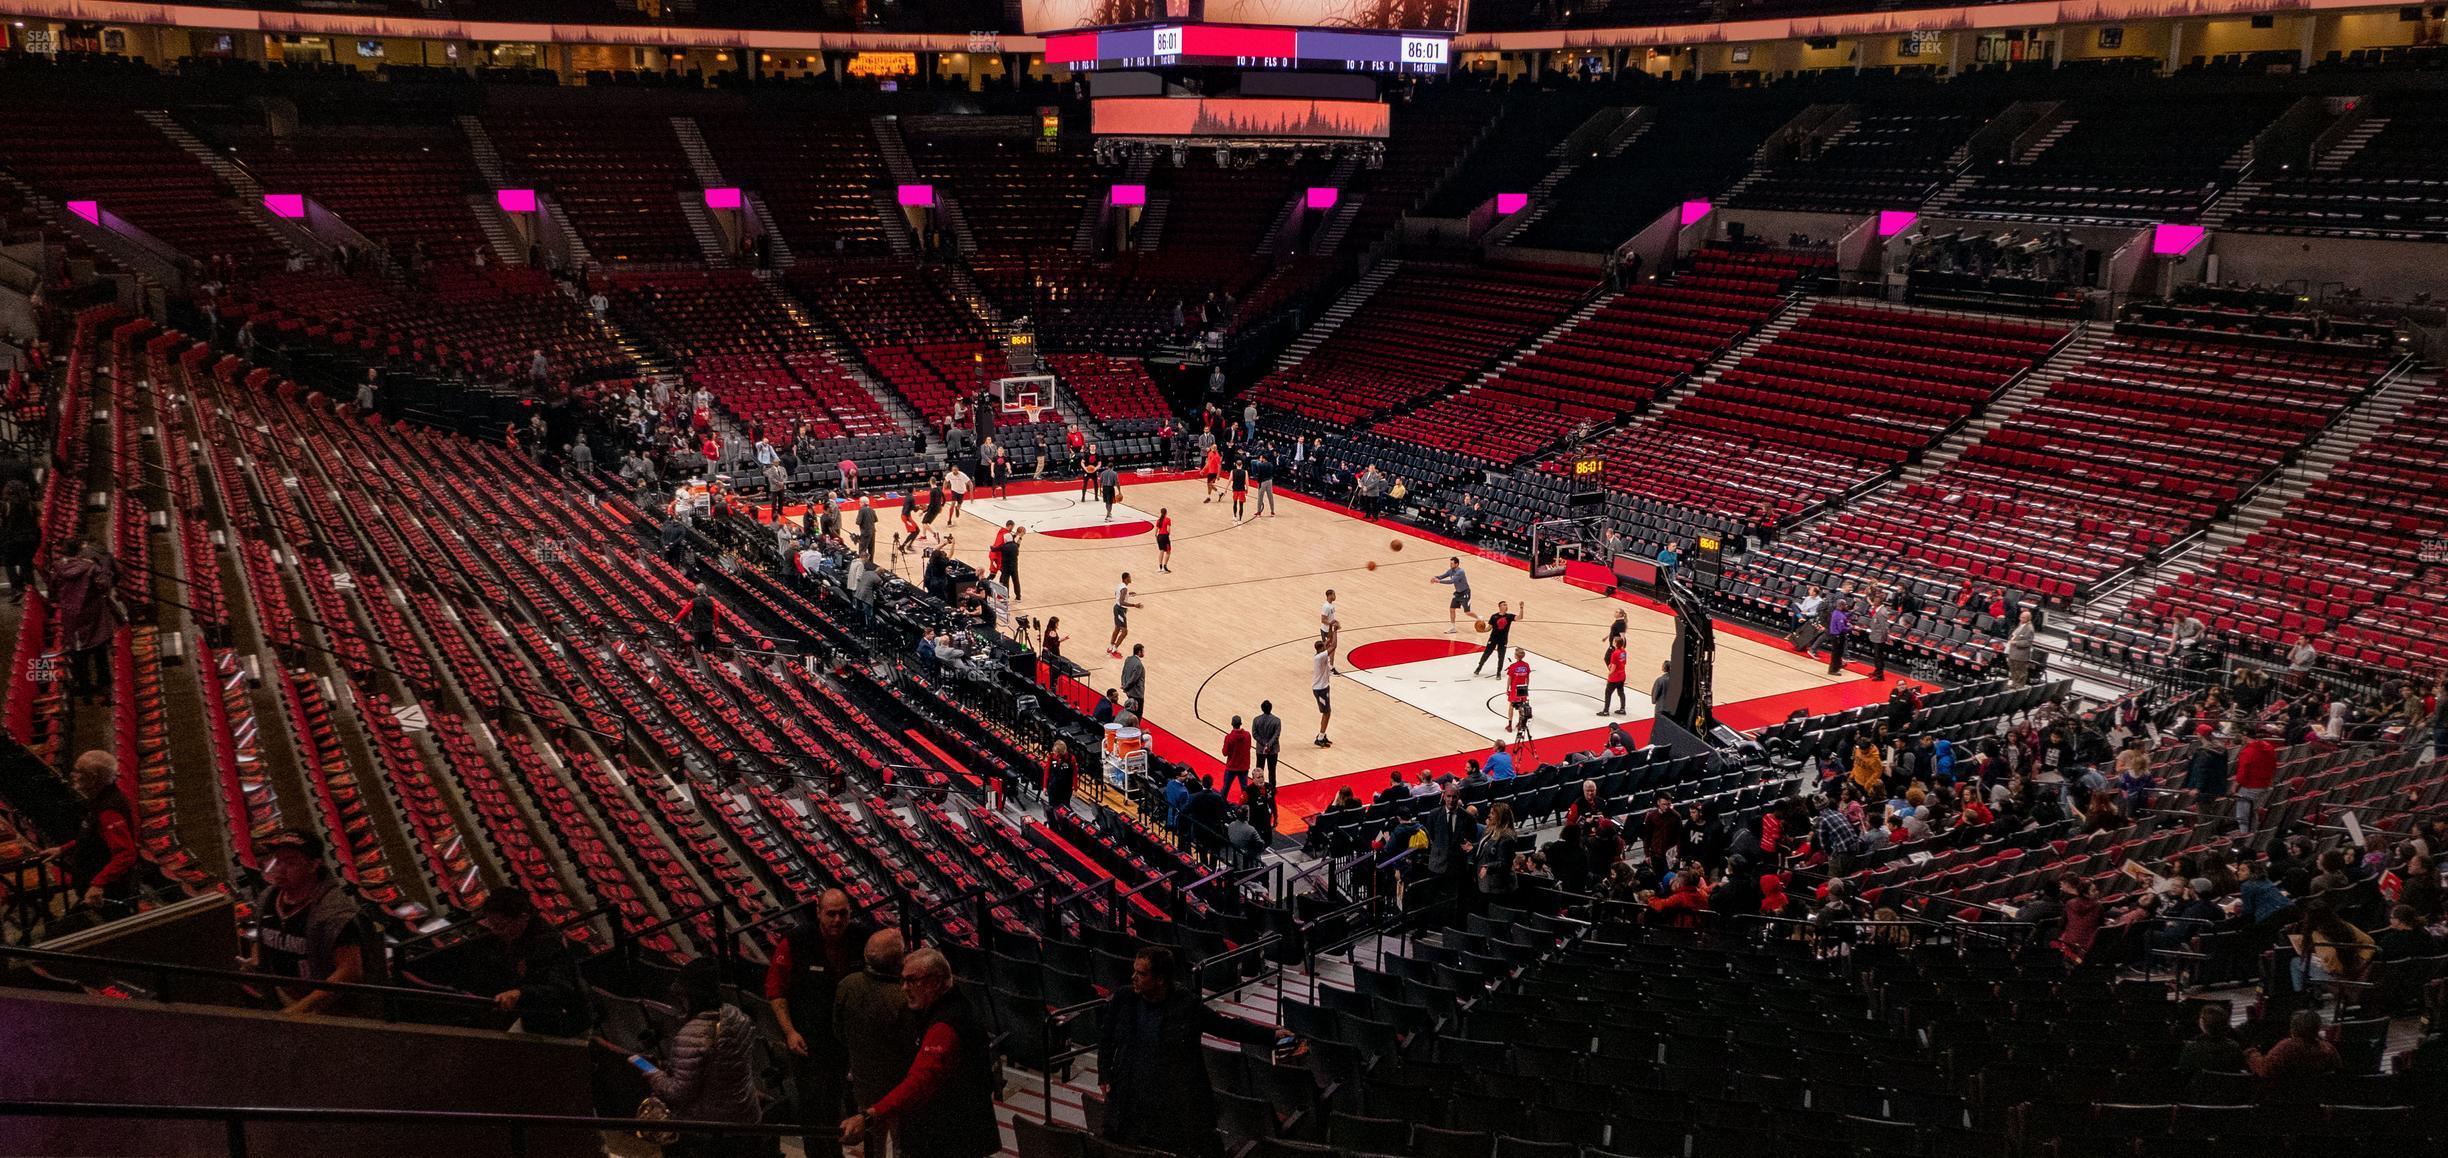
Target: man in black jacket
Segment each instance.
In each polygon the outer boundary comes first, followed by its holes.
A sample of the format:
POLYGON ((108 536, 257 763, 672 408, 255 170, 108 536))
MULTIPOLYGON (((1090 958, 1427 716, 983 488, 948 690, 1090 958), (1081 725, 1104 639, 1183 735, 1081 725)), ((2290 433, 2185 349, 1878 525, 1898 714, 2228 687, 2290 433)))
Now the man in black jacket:
POLYGON ((1176 960, 1169 948, 1143 948, 1134 959, 1129 988, 1109 999, 1104 1014, 1098 1056, 1100 1088, 1107 1098, 1103 1135, 1114 1141, 1190 1158, 1220 1158, 1223 1152, 1217 1132, 1217 1109, 1201 1050, 1202 1034, 1249 1044, 1269 1044, 1282 1037, 1282 1030, 1222 1014, 1207 1006, 1187 981, 1176 977, 1176 960))
MULTIPOLYGON (((813 924, 799 926, 777 942, 771 955, 764 991, 788 1052, 800 1122, 814 1130, 839 1122, 848 1086, 849 1053, 828 1030, 841 981, 862 972, 866 942, 875 930, 856 923, 848 894, 839 889, 828 889, 816 900, 813 924)), ((805 1141, 812 1156, 823 1142, 812 1136, 805 1141)))
POLYGON ((1462 805, 1459 784, 1449 782, 1443 789, 1439 807, 1422 818, 1422 825, 1427 838, 1426 867, 1431 876, 1448 882, 1453 894, 1451 923, 1455 928, 1464 926, 1477 891, 1473 873, 1474 861, 1471 855, 1480 834, 1478 818, 1462 805))
POLYGON ((522 1028, 527 1032, 557 1036, 586 1035, 593 1021, 587 988, 580 975, 577 958, 560 934, 536 916, 531 898, 522 891, 506 888, 490 891, 479 911, 479 921, 498 943, 504 959, 502 978, 508 983, 492 996, 497 1008, 517 1014, 522 1028))

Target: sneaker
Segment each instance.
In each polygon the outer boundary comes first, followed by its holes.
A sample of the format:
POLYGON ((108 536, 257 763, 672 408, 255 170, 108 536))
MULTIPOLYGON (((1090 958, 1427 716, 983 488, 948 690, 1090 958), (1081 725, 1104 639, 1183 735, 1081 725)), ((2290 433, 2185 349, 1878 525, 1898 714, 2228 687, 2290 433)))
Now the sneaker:
POLYGON ((1455 626, 1450 626, 1445 630, 1445 634, 1456 634, 1459 629, 1455 626))

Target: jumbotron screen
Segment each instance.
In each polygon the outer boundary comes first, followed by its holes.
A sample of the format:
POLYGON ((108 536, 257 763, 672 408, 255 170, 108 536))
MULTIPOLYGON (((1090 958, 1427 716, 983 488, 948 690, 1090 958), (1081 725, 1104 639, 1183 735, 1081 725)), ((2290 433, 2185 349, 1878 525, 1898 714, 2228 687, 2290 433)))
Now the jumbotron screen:
POLYGON ((1264 69, 1305 68, 1377 73, 1445 73, 1450 64, 1450 39, 1445 33, 1429 33, 1190 24, 1056 33, 1045 37, 1043 57, 1046 64, 1078 71, 1206 66, 1264 69))
POLYGON ((1352 31, 1366 30, 1460 32, 1467 0, 1022 0, 1023 30, 1030 34, 1050 34, 1064 31, 1167 22, 1256 25, 1352 31))
POLYGON ((1319 99, 1114 97, 1092 100, 1092 130, 1095 135, 1170 138, 1241 138, 1345 140, 1386 138, 1389 130, 1389 106, 1373 101, 1319 99))

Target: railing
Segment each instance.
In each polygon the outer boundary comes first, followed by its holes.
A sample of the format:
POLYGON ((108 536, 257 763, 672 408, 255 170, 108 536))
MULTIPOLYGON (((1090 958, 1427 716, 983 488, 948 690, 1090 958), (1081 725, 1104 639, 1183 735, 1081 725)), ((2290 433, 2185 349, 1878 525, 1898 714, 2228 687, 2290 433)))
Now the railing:
POLYGON ((46 977, 53 976, 47 966, 87 973, 96 971, 149 977, 156 983, 143 995, 164 1003, 176 1000, 167 979, 180 978, 215 981, 251 988, 309 989, 374 1000, 381 1021, 401 1021, 394 1003, 463 1010, 492 1010, 492 999, 469 994, 368 984, 281 977, 263 973, 8 946, 0 946, 0 962, 19 961, 46 977))
MULTIPOLYGON (((637 1131, 643 1124, 638 1120, 569 1115, 496 1113, 448 1111, 211 1105, 153 1105, 124 1103, 0 1100, 0 1117, 206 1123, 222 1125, 225 1137, 219 1153, 229 1158, 245 1158, 250 1152, 250 1124, 357 1125, 404 1130, 466 1128, 500 1132, 509 1154, 521 1158, 530 1152, 536 1132, 583 1131, 596 1134, 637 1131)), ((782 1137, 807 1135, 826 1136, 835 1132, 792 1125, 719 1122, 676 1118, 651 1122, 651 1129, 693 1137, 782 1137)))

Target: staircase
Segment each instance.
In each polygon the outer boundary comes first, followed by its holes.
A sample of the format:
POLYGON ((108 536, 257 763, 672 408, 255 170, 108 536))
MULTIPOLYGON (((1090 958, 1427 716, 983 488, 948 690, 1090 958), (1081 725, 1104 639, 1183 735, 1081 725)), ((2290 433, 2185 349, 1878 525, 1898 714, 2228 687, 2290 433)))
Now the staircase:
POLYGON ((501 163, 498 151, 487 130, 480 120, 471 114, 457 117, 457 122, 468 143, 471 158, 479 173, 491 188, 498 190, 512 186, 501 163))
POLYGON ((915 239, 895 195, 889 192, 875 195, 876 207, 890 252, 898 259, 908 260, 914 258, 916 250, 915 239))
POLYGON ((1315 237, 1311 250, 1318 256, 1332 256, 1347 232, 1365 197, 1351 190, 1351 185, 1359 170, 1360 162, 1356 156, 1347 156, 1336 163, 1325 184, 1344 192, 1315 237))
POLYGON ((1379 262, 1338 297, 1336 301, 1283 352, 1275 362, 1274 370, 1280 372, 1300 362, 1355 313, 1399 270, 1401 263, 1397 258, 1379 262))
POLYGON ((963 255, 975 254, 977 247, 975 238, 965 214, 955 199, 939 188, 935 194, 935 211, 943 233, 952 239, 956 253, 963 255))
POLYGON ((1896 482, 1900 487, 1926 480, 1959 459, 1967 450, 2050 391, 2070 371, 2086 362, 2113 337, 2106 327, 2092 327, 2084 324, 2067 344, 2039 366, 2023 375, 1975 416, 1923 455, 1922 460, 1905 468, 1896 482))
POLYGON ((2188 575, 2214 566, 2223 552, 2241 545, 2397 419, 2436 382, 2436 374, 2399 374, 2384 382, 2362 404, 2346 412, 2289 462, 2240 496, 2240 504, 2181 549, 2105 585, 2086 605, 2086 617, 2103 622, 2114 622, 2132 602, 2188 575))
POLYGON ((775 224, 776 220, 759 195, 752 191, 743 191, 743 203, 761 226, 771 266, 774 270, 787 270, 796 264, 795 255, 782 231, 775 224))
POLYGON ((138 116, 161 132, 163 136, 216 175, 235 192, 238 213, 266 233, 292 256, 320 256, 330 248, 299 224, 272 216, 263 204, 264 189, 246 169, 214 149, 177 122, 165 109, 138 110, 138 116))
POLYGON ((1446 398, 1466 395, 1488 384, 1550 344, 1569 334, 1620 297, 1619 293, 1602 290, 1548 329, 1505 356, 1454 392, 1417 399, 1410 408, 1421 408, 1446 398))
MULTIPOLYGON (((1076 253, 1094 254, 1101 248, 1103 228, 1112 210, 1106 199, 1091 197, 1083 210, 1082 219, 1075 232, 1071 248, 1076 253)), ((1151 154, 1139 153, 1130 157, 1119 179, 1121 183, 1145 186, 1153 169, 1154 159, 1151 154)), ((1141 219, 1143 228, 1148 214, 1158 208, 1159 200, 1152 198, 1144 208, 1141 219)))
POLYGON ((1723 374, 1797 324, 1812 311, 1818 299, 1797 295, 1788 296, 1783 307, 1750 335, 1698 368, 1660 400, 1652 415, 1662 416, 1705 387, 1717 381, 1723 374))
POLYGON ((570 218, 547 196, 539 192, 536 199, 541 214, 547 216, 566 241, 568 252, 568 265, 570 270, 584 270, 593 264, 591 253, 582 238, 575 229, 571 227, 570 218))
MULTIPOLYGON (((1594 158, 1588 154, 1566 155, 1560 152, 1551 152, 1551 156, 1560 157, 1559 163, 1529 188, 1529 207, 1491 230, 1485 238, 1487 244, 1500 245, 1542 219, 1556 203, 1555 191, 1585 164, 1594 158)), ((1641 114, 1643 109, 1635 111, 1608 139, 1599 152, 1606 157, 1616 157, 1649 132, 1655 118, 1641 114)))
POLYGON ((1133 235, 1134 248, 1142 251, 1155 249, 1160 245, 1169 217, 1170 197, 1166 194, 1151 193, 1133 235))
POLYGON ((2069 117, 2055 122, 2043 134, 2016 157, 2015 164, 2028 165, 2034 162, 2058 141, 2068 134, 2079 123, 2077 119, 2069 117))
POLYGON ((885 413, 891 416, 905 433, 924 433, 927 425, 921 415, 896 391, 877 379, 857 356, 775 279, 760 277, 760 282, 802 332, 817 339, 829 357, 863 388, 885 413))
POLYGON ((518 240, 514 230, 493 199, 484 195, 474 195, 467 198, 467 202, 497 260, 504 265, 523 265, 527 258, 526 249, 518 240))
POLYGON ((945 276, 957 298, 964 304, 990 333, 999 327, 1001 322, 1001 310, 976 282, 968 269, 959 263, 946 263, 943 268, 945 276))
POLYGON ((2359 123, 2315 161, 2313 168, 2319 172, 2335 172, 2340 170, 2390 123, 2386 116, 2371 116, 2359 123))
POLYGON ((672 116, 669 121, 694 174, 702 186, 709 188, 727 187, 730 183, 723 176, 693 117, 672 116))
POLYGON ((1925 203, 1922 211, 1925 216, 1934 216, 1946 212, 1980 181, 1981 169, 1967 161, 1957 169, 1956 176, 1925 203))
POLYGON ((702 191, 688 190, 675 193, 692 235, 705 258, 711 263, 719 266, 731 264, 733 260, 728 237, 705 204, 702 191))
POLYGON ((2248 179, 2237 182, 2224 191, 2203 211, 2198 223, 2205 228, 2214 230, 2222 228, 2243 208, 2248 205, 2268 187, 2269 182, 2257 179, 2248 179))

